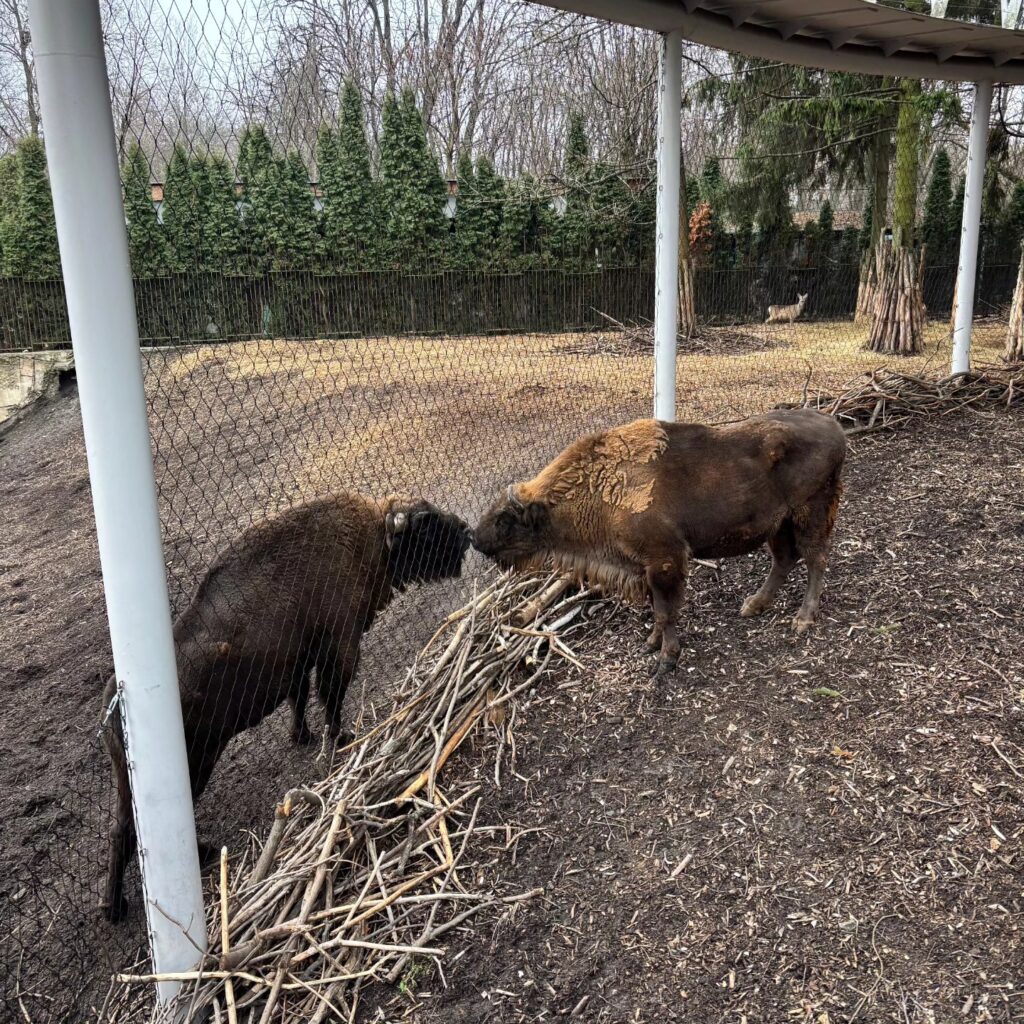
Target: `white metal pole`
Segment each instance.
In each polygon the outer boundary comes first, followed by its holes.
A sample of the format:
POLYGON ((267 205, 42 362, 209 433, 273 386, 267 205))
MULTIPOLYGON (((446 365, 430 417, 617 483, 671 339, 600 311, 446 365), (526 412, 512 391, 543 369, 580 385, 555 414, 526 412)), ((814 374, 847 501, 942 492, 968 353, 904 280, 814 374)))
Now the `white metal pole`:
MULTIPOLYGON (((30 23, 81 407, 115 671, 123 690, 125 726, 153 966, 158 973, 188 970, 206 944, 203 899, 145 401, 134 300, 98 0, 29 0, 30 23)), ((157 988, 160 1000, 170 999, 178 985, 163 983, 157 988)))
POLYGON ((676 366, 679 234, 680 230, 680 136, 682 31, 672 31, 661 36, 660 56, 657 157, 656 261, 655 274, 655 312, 654 321, 655 345, 654 418, 667 421, 674 421, 676 409, 676 366))
POLYGON ((975 84, 968 147, 965 190, 956 292, 951 373, 968 373, 970 369, 970 351, 977 269, 982 197, 993 86, 991 81, 980 81, 975 84))

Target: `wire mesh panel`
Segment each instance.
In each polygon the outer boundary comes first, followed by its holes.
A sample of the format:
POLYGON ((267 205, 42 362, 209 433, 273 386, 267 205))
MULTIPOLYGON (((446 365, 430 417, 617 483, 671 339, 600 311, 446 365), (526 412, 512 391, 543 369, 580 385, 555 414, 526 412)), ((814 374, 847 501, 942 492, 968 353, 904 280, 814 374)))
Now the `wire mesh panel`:
MULTIPOLYGON (((328 772, 336 740, 371 723, 414 654, 490 569, 468 546, 467 527, 508 483, 530 476, 579 434, 649 414, 651 404, 656 40, 646 35, 515 4, 383 5, 307 0, 233 0, 220 4, 107 2, 106 41, 189 752, 200 840, 216 847, 266 827, 275 799, 293 783, 328 772)), ((679 417, 722 422, 839 387, 862 371, 893 362, 915 374, 948 366, 964 160, 965 95, 949 87, 807 71, 692 49, 684 56, 683 196, 678 393, 679 417)), ((7 156, 0 158, 0 336, 5 410, 42 390, 49 399, 3 437, 0 474, 15 513, 1 543, 0 582, 13 626, 4 625, 6 790, 0 954, 5 1020, 101 1019, 124 991, 109 984, 113 972, 147 956, 123 765, 145 751, 124 750, 111 671, 79 418, 70 379, 49 359, 70 345, 31 69, 30 40, 14 2, 4 6, 7 156), (120 832, 111 772, 109 751, 121 776, 120 832)), ((1018 97, 997 95, 993 174, 987 179, 974 358, 989 361, 1010 350, 1002 321, 1017 283, 1024 195, 1016 181, 1018 97)))

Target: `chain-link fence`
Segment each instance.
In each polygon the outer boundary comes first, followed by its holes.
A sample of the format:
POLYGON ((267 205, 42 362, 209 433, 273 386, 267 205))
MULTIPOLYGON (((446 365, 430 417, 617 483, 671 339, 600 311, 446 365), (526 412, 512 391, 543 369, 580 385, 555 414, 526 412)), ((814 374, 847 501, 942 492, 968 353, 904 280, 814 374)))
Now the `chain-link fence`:
MULTIPOLYGON (((376 5, 237 0, 217 5, 109 0, 107 42, 162 521, 170 580, 200 839, 217 846, 266 827, 276 798, 293 783, 329 770, 332 732, 364 729, 440 619, 465 599, 488 566, 469 553, 456 580, 465 539, 457 525, 407 497, 472 523, 502 487, 532 474, 579 434, 651 412, 656 39, 519 5, 457 5, 430 23, 402 4, 383 25, 376 5), (403 549, 400 536, 415 520, 426 540, 403 549)), ((892 361, 924 373, 948 367, 966 140, 965 97, 952 88, 813 72, 694 50, 685 56, 683 280, 678 391, 680 417, 714 421, 739 418, 892 361), (905 289, 899 321, 882 329, 877 293, 905 289)), ((104 743, 118 751, 116 713, 100 728, 103 683, 111 669, 77 405, 65 371, 47 402, 5 434, 0 454, 11 517, 2 541, 0 583, 12 626, 2 636, 6 690, 0 958, 5 1020, 102 1019, 112 972, 146 956, 145 929, 131 856, 122 895, 106 881, 116 798, 104 743)), ((32 84, 0 165, 0 333, 13 410, 69 339, 32 84)), ((1013 125, 1018 99, 1008 91, 998 98, 977 297, 976 361, 996 360, 1009 350, 1003 321, 1017 283, 1024 204, 1013 125)), ((122 835, 113 852, 133 852, 122 835)))

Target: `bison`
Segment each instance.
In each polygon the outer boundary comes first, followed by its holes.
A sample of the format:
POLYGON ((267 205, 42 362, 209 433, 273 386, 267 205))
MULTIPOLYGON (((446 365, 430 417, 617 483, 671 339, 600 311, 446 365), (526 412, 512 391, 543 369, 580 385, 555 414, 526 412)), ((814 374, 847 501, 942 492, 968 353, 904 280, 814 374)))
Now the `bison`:
POLYGON ((739 556, 767 543, 774 564, 762 587, 745 601, 739 614, 752 617, 766 610, 796 562, 802 557, 808 568, 807 594, 793 624, 799 632, 811 626, 818 610, 828 546, 841 494, 840 477, 846 450, 845 434, 835 421, 812 410, 776 411, 733 424, 714 426, 641 420, 578 439, 531 480, 511 485, 485 513, 474 530, 474 547, 505 567, 525 568, 549 562, 638 603, 650 596, 655 624, 647 644, 660 652, 658 675, 675 668, 680 648, 675 627, 690 559, 739 556))
MULTIPOLYGON (((471 539, 468 524, 420 499, 390 498, 382 502, 342 493, 305 504, 249 528, 217 556, 174 626, 180 693, 194 799, 203 791, 221 752, 233 736, 254 726, 287 699, 292 709, 292 738, 301 744, 313 739, 304 719, 313 668, 318 692, 325 709, 328 735, 338 739, 343 701, 358 664, 361 637, 394 594, 411 584, 458 576, 471 539)), ((114 714, 102 734, 111 759, 117 794, 116 818, 112 831, 104 907, 109 920, 118 921, 127 911, 122 878, 136 843, 121 716, 114 714)), ((106 713, 116 704, 116 681, 109 679, 103 698, 106 713)))

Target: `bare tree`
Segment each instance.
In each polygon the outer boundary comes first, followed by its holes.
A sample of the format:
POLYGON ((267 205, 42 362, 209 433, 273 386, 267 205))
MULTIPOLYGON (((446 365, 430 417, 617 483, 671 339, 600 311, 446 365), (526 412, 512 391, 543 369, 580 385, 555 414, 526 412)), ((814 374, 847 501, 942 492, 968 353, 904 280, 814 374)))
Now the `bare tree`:
POLYGON ((38 135, 40 126, 38 107, 38 97, 25 0, 0 0, 0 97, 0 131, 9 147, 27 134, 38 135))

